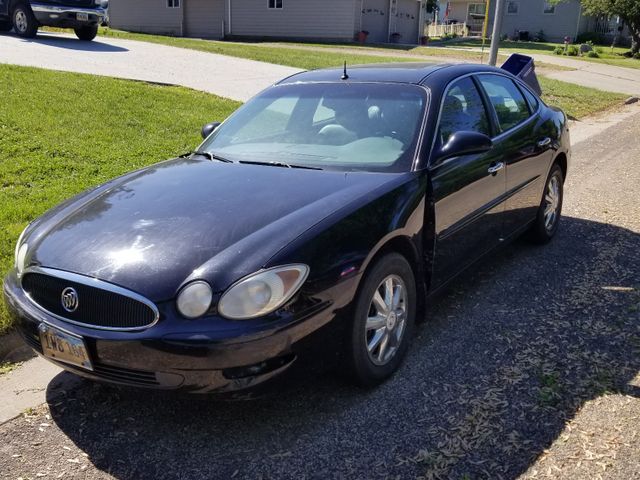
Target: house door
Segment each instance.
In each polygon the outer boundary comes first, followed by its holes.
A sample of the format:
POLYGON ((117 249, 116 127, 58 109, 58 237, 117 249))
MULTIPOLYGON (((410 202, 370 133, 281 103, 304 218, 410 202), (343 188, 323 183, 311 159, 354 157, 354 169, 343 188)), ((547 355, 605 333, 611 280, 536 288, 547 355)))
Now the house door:
POLYGON ((389 10, 389 0, 362 0, 362 30, 370 32, 367 42, 374 43, 384 43, 388 42, 389 10))
POLYGON ((417 44, 419 41, 419 32, 420 14, 421 2, 414 0, 398 0, 397 13, 395 25, 395 31, 401 35, 400 39, 400 43, 409 44, 417 44))
POLYGON ((183 0, 184 4, 184 19, 185 35, 190 37, 205 38, 223 38, 223 32, 224 6, 224 0, 183 0))

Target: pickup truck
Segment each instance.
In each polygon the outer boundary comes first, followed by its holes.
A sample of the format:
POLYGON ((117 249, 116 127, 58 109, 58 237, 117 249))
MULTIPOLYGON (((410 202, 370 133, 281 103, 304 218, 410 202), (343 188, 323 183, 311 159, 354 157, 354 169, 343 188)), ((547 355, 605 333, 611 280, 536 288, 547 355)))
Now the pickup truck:
POLYGON ((0 31, 9 31, 13 29, 18 36, 30 38, 35 37, 40 26, 47 26, 73 29, 77 37, 81 40, 90 41, 94 39, 97 34, 99 26, 106 23, 108 18, 107 9, 109 0, 39 0, 35 1, 25 0, 0 0, 0 31))

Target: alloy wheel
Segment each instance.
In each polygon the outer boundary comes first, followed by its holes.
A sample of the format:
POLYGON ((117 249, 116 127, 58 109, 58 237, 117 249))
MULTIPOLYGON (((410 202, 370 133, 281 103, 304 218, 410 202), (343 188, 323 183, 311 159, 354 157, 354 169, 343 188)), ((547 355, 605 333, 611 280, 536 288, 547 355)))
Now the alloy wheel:
POLYGON ((407 289, 402 279, 395 275, 388 275, 380 284, 376 290, 371 301, 365 327, 365 340, 369 359, 376 365, 385 365, 393 358, 401 344, 405 329, 407 314, 407 289))
POLYGON ((22 33, 26 31, 28 27, 28 21, 26 13, 22 10, 17 10, 15 13, 15 26, 18 31, 22 33))
POLYGON ((545 195, 545 202, 544 217, 545 227, 548 232, 551 232, 554 228, 558 215, 558 211, 560 203, 560 188, 558 176, 552 175, 548 182, 545 195))

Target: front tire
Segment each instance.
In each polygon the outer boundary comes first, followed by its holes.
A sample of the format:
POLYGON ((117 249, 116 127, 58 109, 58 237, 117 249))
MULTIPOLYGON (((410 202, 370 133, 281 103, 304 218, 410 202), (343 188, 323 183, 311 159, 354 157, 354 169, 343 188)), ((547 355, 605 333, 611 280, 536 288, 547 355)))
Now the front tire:
POLYGON ((26 38, 33 38, 37 35, 38 27, 38 23, 29 6, 23 3, 20 3, 14 8, 12 16, 13 29, 17 35, 26 38))
POLYGON ((416 287, 413 272, 405 257, 396 253, 390 253, 379 259, 366 275, 356 300, 349 349, 349 355, 354 381, 363 386, 375 386, 391 376, 399 367, 407 351, 413 332, 416 313, 416 287))
POLYGON ((87 41, 92 41, 96 36, 98 32, 98 25, 94 25, 92 26, 86 26, 75 28, 74 31, 76 35, 80 40, 87 41))
POLYGON ((530 239, 534 242, 540 244, 548 243, 556 233, 558 228, 561 215, 563 200, 563 188, 564 178, 562 170, 558 164, 554 164, 548 176, 536 219, 530 230, 530 239))

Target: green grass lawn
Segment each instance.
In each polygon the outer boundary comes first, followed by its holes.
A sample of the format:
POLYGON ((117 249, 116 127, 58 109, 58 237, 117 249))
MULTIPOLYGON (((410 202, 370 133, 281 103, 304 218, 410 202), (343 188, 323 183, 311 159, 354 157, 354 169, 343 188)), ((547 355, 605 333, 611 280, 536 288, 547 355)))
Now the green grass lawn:
MULTIPOLYGON (((166 87, 110 78, 0 65, 0 195, 0 275, 4 275, 12 265, 15 241, 26 224, 49 208, 72 195, 123 173, 192 150, 200 143, 200 127, 209 121, 223 119, 238 107, 239 103, 204 93, 177 87, 166 87)), ((9 326, 4 303, 0 300, 0 333, 9 326)))
MULTIPOLYGON (((603 45, 595 47, 603 50, 599 58, 590 58, 585 56, 575 57, 567 57, 574 59, 606 64, 626 67, 640 69, 640 60, 623 57, 621 53, 628 52, 628 48, 617 47, 612 49, 611 46, 606 46, 603 45)), ((564 47, 564 44, 548 42, 526 42, 502 41, 500 44, 500 49, 503 53, 542 54, 554 55, 553 50, 559 46, 564 47)), ((451 49, 477 48, 481 46, 481 40, 465 40, 467 41, 453 42, 447 45, 451 49)))
MULTIPOLYGON (((0 275, 4 276, 13 263, 14 246, 18 236, 27 223, 64 199, 125 172, 174 156, 192 149, 198 144, 200 127, 209 121, 225 119, 240 103, 184 88, 160 86, 126 80, 5 65, 0 65, 0 149, 0 275)), ((572 117, 581 118, 619 103, 625 97, 543 78, 542 83, 547 101, 564 109, 572 117)), ((10 326, 4 304, 0 301, 0 333, 10 326)), ((325 57, 324 62, 334 61, 325 57)))

